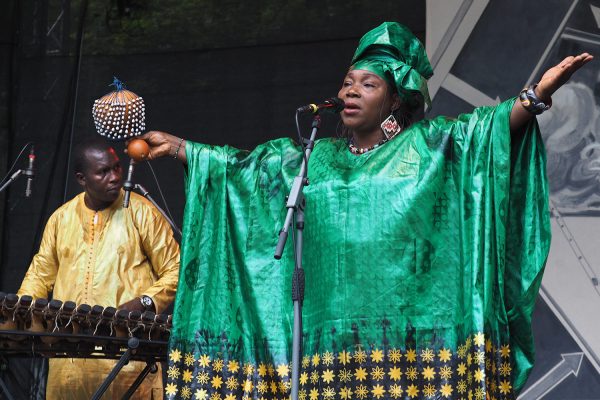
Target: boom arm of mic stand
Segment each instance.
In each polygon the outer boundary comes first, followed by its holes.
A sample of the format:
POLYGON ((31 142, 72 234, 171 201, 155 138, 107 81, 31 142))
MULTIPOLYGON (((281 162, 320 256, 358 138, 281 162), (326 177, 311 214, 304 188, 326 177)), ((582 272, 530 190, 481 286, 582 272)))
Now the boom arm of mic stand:
POLYGON ((139 184, 135 184, 134 188, 140 191, 141 194, 150 201, 165 218, 170 225, 173 231, 178 234, 181 239, 182 237, 182 232, 174 223, 160 206, 156 202, 149 193, 143 186, 139 184))
POLYGON ((0 187, 0 193, 2 192, 14 181, 23 173, 23 170, 19 169, 14 173, 10 177, 5 183, 5 184, 0 187))

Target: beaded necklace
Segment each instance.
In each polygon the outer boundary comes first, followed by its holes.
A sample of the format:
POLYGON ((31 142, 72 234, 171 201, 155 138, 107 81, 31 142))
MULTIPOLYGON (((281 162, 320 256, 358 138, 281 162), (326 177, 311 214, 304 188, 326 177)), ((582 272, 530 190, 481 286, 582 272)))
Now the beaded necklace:
POLYGON ((397 134, 401 132, 402 131, 400 131, 387 138, 385 138, 381 140, 377 143, 369 147, 363 148, 358 147, 354 144, 354 140, 352 137, 348 142, 348 147, 351 153, 356 155, 360 155, 368 152, 374 150, 374 149, 379 147, 395 137, 397 134))

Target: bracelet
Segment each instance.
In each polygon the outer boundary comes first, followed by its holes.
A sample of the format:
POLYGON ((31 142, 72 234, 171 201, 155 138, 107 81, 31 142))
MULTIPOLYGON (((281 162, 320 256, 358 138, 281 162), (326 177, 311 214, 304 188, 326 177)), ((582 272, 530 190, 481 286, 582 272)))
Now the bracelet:
POLYGON ((549 109, 552 105, 552 101, 551 98, 548 104, 544 103, 535 93, 535 88, 537 87, 537 83, 525 88, 520 92, 519 97, 522 106, 529 112, 535 115, 538 115, 549 109))
POLYGON ((182 143, 184 139, 182 138, 180 138, 176 151, 174 153, 173 158, 177 159, 178 158, 178 154, 180 150, 182 143))

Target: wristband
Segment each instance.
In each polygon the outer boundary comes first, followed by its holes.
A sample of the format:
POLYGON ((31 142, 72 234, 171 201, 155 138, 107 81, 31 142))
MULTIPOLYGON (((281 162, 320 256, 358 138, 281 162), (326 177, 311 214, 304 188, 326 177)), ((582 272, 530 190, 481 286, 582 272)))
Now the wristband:
POLYGON ((537 87, 537 83, 525 88, 520 92, 519 97, 522 106, 529 112, 535 115, 538 115, 549 109, 552 105, 552 101, 551 98, 548 104, 544 103, 535 93, 535 88, 537 87))
POLYGON ((180 150, 182 143, 184 139, 182 137, 179 141, 176 151, 174 153, 173 158, 177 159, 178 158, 178 154, 180 150))

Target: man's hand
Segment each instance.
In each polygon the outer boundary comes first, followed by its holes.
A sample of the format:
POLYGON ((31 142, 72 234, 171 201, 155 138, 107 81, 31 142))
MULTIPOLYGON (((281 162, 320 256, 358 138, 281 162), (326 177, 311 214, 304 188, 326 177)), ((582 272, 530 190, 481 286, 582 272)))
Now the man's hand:
POLYGON ((127 302, 119 306, 118 309, 125 309, 129 311, 139 311, 143 313, 145 310, 139 298, 134 298, 134 299, 127 302))
POLYGON ((536 89, 536 94, 542 101, 547 102, 549 101, 553 93, 569 80, 572 75, 575 72, 584 65, 593 60, 593 56, 588 53, 583 53, 579 55, 566 57, 562 62, 546 71, 540 80, 536 89))

